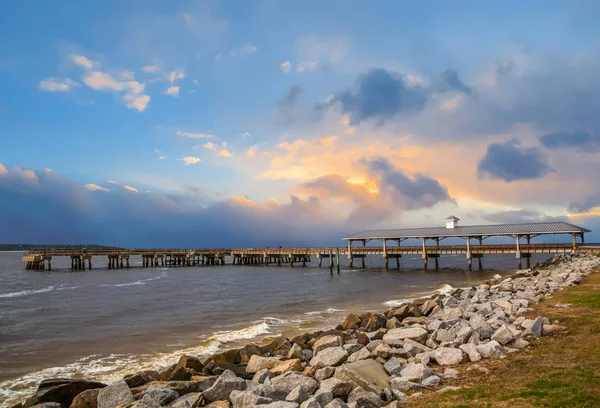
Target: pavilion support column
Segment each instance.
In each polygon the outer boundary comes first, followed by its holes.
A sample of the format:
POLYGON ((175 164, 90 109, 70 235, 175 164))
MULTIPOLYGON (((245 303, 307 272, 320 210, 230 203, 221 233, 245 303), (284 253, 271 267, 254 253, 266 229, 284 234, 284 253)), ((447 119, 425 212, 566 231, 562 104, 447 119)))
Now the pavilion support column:
POLYGON ((388 262, 387 251, 386 244, 387 240, 385 239, 383 239, 383 257, 385 261, 385 268, 388 269, 388 262))
POLYGON ((435 258, 435 267, 436 271, 439 270, 439 255, 440 255, 439 250, 439 245, 440 237, 436 238, 436 249, 438 257, 437 255, 435 258))
POLYGON ((422 239, 422 257, 424 260, 424 269, 427 270, 428 265, 428 261, 426 245, 426 239, 424 236, 422 239))
POLYGON ((574 232, 572 235, 572 252, 575 252, 576 250, 576 235, 574 232))
POLYGON ((470 243, 471 237, 467 236, 466 239, 466 255, 468 262, 468 270, 472 270, 472 257, 470 243))
POLYGON ((581 244, 584 245, 585 243, 584 233, 582 231, 581 236, 581 244))
POLYGON ((516 257, 518 261, 518 269, 522 269, 521 248, 520 250, 520 235, 516 235, 516 257))
POLYGON ((398 239, 398 253, 396 259, 396 265, 397 269, 400 269, 400 259, 399 261, 401 254, 400 248, 401 246, 401 239, 398 239))

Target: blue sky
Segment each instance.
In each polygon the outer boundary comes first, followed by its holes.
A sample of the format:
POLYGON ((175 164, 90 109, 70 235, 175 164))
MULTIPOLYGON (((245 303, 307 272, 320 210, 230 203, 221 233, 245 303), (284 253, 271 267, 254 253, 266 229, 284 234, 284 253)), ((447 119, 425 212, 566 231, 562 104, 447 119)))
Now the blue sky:
MULTIPOLYGON (((141 226, 171 217, 220 226, 234 222, 232 230, 213 228, 223 242, 248 243, 233 232, 240 224, 262 221, 269 231, 255 231, 254 244, 280 239, 282 222, 307 241, 312 233, 332 239, 345 232, 372 227, 437 225, 450 213, 458 215, 466 224, 561 219, 588 226, 599 225, 600 187, 594 175, 600 170, 599 30, 596 20, 600 7, 596 1, 454 2, 180 1, 30 2, 8 1, 0 17, 0 207, 14 215, 0 240, 82 240, 133 245, 141 240, 135 233, 114 234, 97 227, 126 221, 134 212, 141 226), (79 220, 75 226, 41 236, 22 232, 25 225, 48 222, 50 216, 59 224, 65 219, 79 220)), ((162 221, 153 230, 179 236, 182 246, 199 240, 185 227, 162 221)))

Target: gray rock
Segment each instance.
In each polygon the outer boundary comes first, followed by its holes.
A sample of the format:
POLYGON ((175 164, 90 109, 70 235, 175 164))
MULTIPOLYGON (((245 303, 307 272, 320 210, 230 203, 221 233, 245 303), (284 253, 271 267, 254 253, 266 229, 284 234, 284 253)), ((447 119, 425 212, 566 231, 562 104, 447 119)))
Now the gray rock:
POLYGON ((180 397, 174 401, 169 404, 170 407, 177 408, 186 408, 185 403, 189 404, 190 408, 197 408, 202 401, 202 393, 198 392, 192 392, 180 397))
POLYGON ((392 393, 395 400, 403 404, 406 403, 407 397, 407 395, 403 392, 399 390, 395 389, 392 389, 392 393))
POLYGON ((371 352, 378 346, 384 342, 381 340, 372 340, 374 341, 370 341, 365 347, 371 352))
POLYGON ((365 347, 350 355, 347 360, 349 362, 353 362, 366 359, 371 357, 371 353, 368 348, 365 347))
POLYGON ((334 347, 341 347, 343 343, 341 337, 336 335, 327 335, 318 339, 314 344, 312 348, 315 357, 321 350, 334 347))
POLYGON ((364 348, 365 347, 361 344, 356 343, 354 344, 345 344, 343 347, 350 355, 364 348))
POLYGON ((264 368, 255 373, 255 374, 252 379, 253 382, 260 384, 264 383, 265 380, 271 376, 269 369, 265 368, 264 368))
POLYGON ((430 347, 409 339, 404 340, 404 346, 403 348, 405 352, 406 353, 411 356, 415 356, 418 354, 425 352, 431 352, 432 350, 430 347))
POLYGON ((246 367, 246 373, 255 373, 263 369, 269 369, 273 368, 282 362, 279 358, 269 357, 263 357, 256 355, 252 355, 246 367))
POLYGON ((392 390, 397 390, 403 392, 411 391, 415 389, 421 389, 423 386, 408 379, 403 377, 395 377, 390 380, 390 383, 392 390))
POLYGON ((320 406, 324 406, 333 401, 334 398, 332 393, 329 391, 318 390, 313 397, 310 398, 314 399, 320 406))
POLYGON ((321 392, 331 392, 334 398, 340 398, 346 400, 349 394, 352 390, 354 386, 351 382, 337 378, 331 378, 321 382, 319 390, 321 392))
POLYGON ((379 395, 373 392, 366 391, 366 390, 360 387, 356 387, 348 396, 348 404, 354 403, 357 407, 364 408, 378 408, 382 406, 383 402, 379 396, 379 395))
POLYGON ((334 399, 334 400, 325 406, 325 408, 348 408, 348 406, 343 400, 339 399, 334 399))
POLYGON ((295 403, 284 401, 277 401, 267 404, 261 404, 255 405, 255 407, 264 408, 297 408, 300 406, 296 403, 295 403))
POLYGON ((454 348, 442 347, 435 350, 435 358, 437 363, 441 365, 454 365, 462 363, 464 360, 464 356, 462 350, 454 348))
POLYGON ((303 389, 301 385, 299 385, 291 391, 286 397, 286 401, 290 402, 294 402, 300 404, 309 399, 309 394, 305 391, 307 390, 303 389))
POLYGON ((392 376, 395 376, 400 375, 400 371, 405 367, 407 361, 403 361, 395 357, 391 357, 384 365, 384 369, 392 376))
POLYGON ((147 395, 153 399, 161 405, 166 405, 180 397, 179 394, 175 391, 169 388, 162 387, 150 386, 140 394, 143 397, 147 395))
POLYGON ((409 328, 401 328, 393 329, 389 331, 385 334, 383 338, 383 342, 393 347, 404 347, 404 339, 410 339, 422 344, 427 340, 428 334, 427 330, 419 327, 413 327, 409 328))
POLYGON ((544 317, 538 316, 531 324, 526 330, 524 334, 527 335, 531 335, 535 337, 541 337, 543 334, 544 317))
POLYGON ((230 392, 229 398, 232 404, 232 408, 250 408, 254 407, 259 404, 269 404, 274 401, 270 398, 264 397, 250 390, 242 391, 234 390, 230 392))
POLYGON ((317 400, 313 397, 312 397, 300 405, 300 408, 322 408, 321 404, 319 404, 317 400))
POLYGON ((475 362, 481 360, 482 357, 476 348, 476 345, 472 343, 466 343, 464 344, 459 346, 460 350, 462 350, 468 357, 471 362, 475 362))
POLYGON ((211 402, 228 399, 231 392, 235 390, 240 391, 244 391, 247 386, 245 380, 236 376, 231 370, 225 370, 219 377, 212 386, 203 392, 203 397, 207 402, 211 402))
POLYGON ((517 349, 521 349, 526 347, 529 346, 529 342, 524 339, 520 338, 517 339, 515 339, 511 344, 510 342, 510 347, 517 349))
POLYGON ((280 398, 283 399, 294 389, 299 386, 305 390, 309 395, 314 393, 317 389, 318 385, 317 381, 313 378, 297 372, 290 372, 274 378, 271 381, 274 388, 283 392, 285 394, 280 398))
POLYGON ((443 377, 447 379, 453 379, 458 378, 459 374, 460 374, 458 370, 451 368, 447 368, 444 372, 443 377))
POLYGON ((335 368, 333 367, 325 367, 321 369, 318 369, 315 373, 314 378, 319 381, 322 381, 332 377, 335 372, 335 368))
POLYGON ((441 382, 441 378, 436 375, 431 375, 423 380, 421 384, 424 386, 436 386, 440 384, 441 382))
POLYGON ((491 339, 496 341, 502 345, 508 344, 509 343, 515 339, 515 336, 509 328, 505 325, 503 325, 492 335, 491 339))
POLYGON ((429 367, 424 365, 420 363, 410 363, 403 368, 400 373, 401 376, 406 378, 410 380, 418 380, 420 381, 425 378, 433 374, 433 371, 429 367))
POLYGON ((318 354, 310 360, 310 365, 318 368, 322 368, 328 366, 337 366, 341 364, 347 360, 348 356, 348 352, 341 347, 332 347, 320 350, 318 354))
POLYGON ((288 359, 299 358, 301 357, 302 349, 300 346, 294 343, 291 347, 289 352, 288 353, 287 357, 288 359))
POLYGON ((505 352, 500 344, 497 341, 493 340, 490 342, 476 346, 476 350, 480 354, 482 358, 495 358, 503 356, 505 352))
POLYGON ((113 408, 118 405, 125 405, 131 403, 134 399, 133 395, 130 390, 127 384, 124 380, 119 380, 100 390, 97 400, 98 402, 98 408, 113 408))
MULTIPOLYGON (((141 400, 139 404, 136 405, 136 407, 143 408, 159 408, 162 406, 157 401, 148 395, 145 395, 141 400)), ((187 401, 183 401, 178 405, 182 408, 191 408, 191 404, 187 401)))
POLYGON ((427 365, 430 363, 431 357, 429 352, 421 352, 423 353, 418 353, 415 357, 416 359, 422 363, 422 364, 427 365))
POLYGON ((309 349, 306 349, 302 350, 300 358, 302 362, 309 362, 313 357, 313 351, 309 349))
POLYGON ((337 369, 334 377, 349 381, 364 389, 380 394, 387 387, 389 387, 389 376, 386 372, 382 364, 372 359, 368 359, 366 360, 362 360, 352 363, 347 363, 337 369))

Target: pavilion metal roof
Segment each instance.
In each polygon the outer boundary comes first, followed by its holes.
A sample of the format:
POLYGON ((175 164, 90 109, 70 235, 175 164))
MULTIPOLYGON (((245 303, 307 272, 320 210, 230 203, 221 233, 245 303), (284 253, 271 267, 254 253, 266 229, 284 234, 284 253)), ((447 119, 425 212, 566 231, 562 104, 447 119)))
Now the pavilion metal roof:
POLYGON ((566 234, 591 232, 590 230, 564 222, 542 222, 538 223, 504 224, 483 225, 457 226, 455 228, 437 227, 397 229, 371 230, 361 232, 342 238, 347 240, 378 239, 387 239, 410 238, 463 237, 496 236, 531 235, 548 234, 566 234))

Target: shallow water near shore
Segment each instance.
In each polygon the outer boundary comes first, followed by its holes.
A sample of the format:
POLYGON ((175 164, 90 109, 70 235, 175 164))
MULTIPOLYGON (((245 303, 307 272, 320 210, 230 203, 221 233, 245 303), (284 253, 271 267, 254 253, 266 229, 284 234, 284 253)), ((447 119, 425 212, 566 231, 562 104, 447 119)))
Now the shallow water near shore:
MULTIPOLYGON (((485 270, 468 272, 464 255, 451 255, 440 258, 440 271, 422 271, 422 258, 407 256, 401 260, 402 269, 383 269, 382 258, 374 256, 366 258, 367 269, 348 269, 345 264, 331 275, 328 268, 318 268, 315 261, 306 267, 223 266, 166 268, 141 268, 141 259, 133 257, 131 269, 107 270, 99 256, 92 271, 74 272, 68 270, 68 258, 55 258, 52 272, 24 271, 20 253, 0 253, 0 404, 8 407, 31 394, 42 379, 56 377, 82 377, 108 381, 143 368, 161 367, 174 363, 180 354, 206 355, 280 334, 291 335, 299 332, 334 327, 351 311, 383 311, 406 300, 431 293, 444 284, 461 287, 477 284, 497 273, 502 275, 514 272, 516 265, 515 255, 488 255, 483 260, 485 270)), ((533 257, 532 264, 549 258, 549 253, 533 257)))

